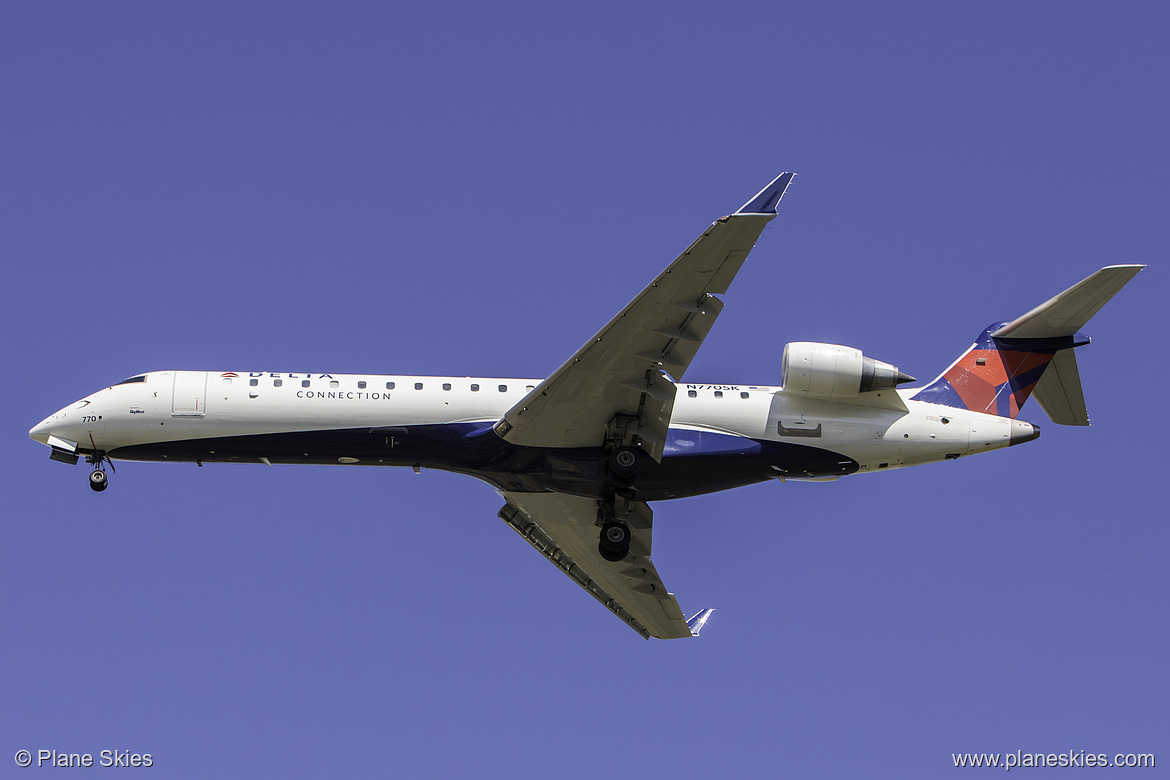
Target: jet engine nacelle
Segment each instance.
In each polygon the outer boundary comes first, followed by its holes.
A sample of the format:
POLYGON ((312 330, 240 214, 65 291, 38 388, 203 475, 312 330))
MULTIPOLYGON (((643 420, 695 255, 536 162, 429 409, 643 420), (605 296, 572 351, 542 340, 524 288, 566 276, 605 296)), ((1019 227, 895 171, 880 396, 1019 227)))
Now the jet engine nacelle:
POLYGON ((811 342, 793 342, 785 345, 782 364, 782 391, 818 398, 846 398, 869 392, 896 388, 898 384, 914 381, 913 377, 903 373, 895 366, 864 356, 860 350, 846 346, 811 342))

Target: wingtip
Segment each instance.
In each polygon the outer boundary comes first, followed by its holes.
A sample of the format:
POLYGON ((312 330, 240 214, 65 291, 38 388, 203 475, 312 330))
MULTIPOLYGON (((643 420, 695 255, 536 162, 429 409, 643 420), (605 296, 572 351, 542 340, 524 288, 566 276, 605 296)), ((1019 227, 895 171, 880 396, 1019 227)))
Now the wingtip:
POLYGON ((784 172, 774 179, 758 193, 738 210, 734 214, 776 214, 778 205, 790 183, 796 174, 792 172, 784 172))
POLYGON ((698 637, 700 632, 707 622, 712 614, 715 610, 711 607, 700 611, 686 621, 687 625, 690 630, 693 637, 698 637))

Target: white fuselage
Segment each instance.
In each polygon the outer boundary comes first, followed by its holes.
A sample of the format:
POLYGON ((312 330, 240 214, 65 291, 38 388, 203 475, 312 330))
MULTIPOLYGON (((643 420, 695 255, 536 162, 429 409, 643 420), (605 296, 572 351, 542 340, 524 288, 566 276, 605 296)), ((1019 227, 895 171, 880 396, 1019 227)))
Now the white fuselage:
MULTIPOLYGON (((531 471, 525 485, 538 489, 550 467, 534 465, 527 447, 483 450, 484 434, 540 382, 530 379, 234 372, 158 371, 98 391, 50 416, 29 433, 37 441, 86 454, 100 453, 114 459, 380 465, 422 465, 473 474, 500 485, 507 471, 531 471), (469 436, 478 437, 479 455, 461 458, 469 436)), ((877 471, 960 457, 1036 438, 1034 426, 1017 420, 909 400, 916 390, 890 390, 840 402, 807 398, 772 386, 677 384, 668 442, 661 464, 703 464, 682 474, 664 470, 647 493, 656 499, 695 494, 765 479, 830 479, 847 474, 877 471), (670 487, 677 478, 688 481, 686 486, 670 487)), ((553 478, 554 489, 588 493, 592 477, 583 473, 571 488, 553 478)))

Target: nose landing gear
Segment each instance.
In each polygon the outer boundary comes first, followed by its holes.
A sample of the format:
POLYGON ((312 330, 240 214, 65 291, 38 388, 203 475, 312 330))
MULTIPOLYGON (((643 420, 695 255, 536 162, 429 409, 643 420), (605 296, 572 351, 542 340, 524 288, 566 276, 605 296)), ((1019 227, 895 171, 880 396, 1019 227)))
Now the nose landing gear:
POLYGON ((101 451, 92 455, 86 457, 86 462, 94 466, 94 470, 90 473, 89 480, 89 484, 92 490, 96 492, 104 491, 108 486, 108 479, 104 470, 102 469, 103 463, 108 463, 112 474, 115 470, 113 464, 101 451))
POLYGON ((108 482, 107 477, 104 471, 100 469, 96 469, 90 473, 89 482, 91 489, 97 492, 104 491, 108 486, 108 482))

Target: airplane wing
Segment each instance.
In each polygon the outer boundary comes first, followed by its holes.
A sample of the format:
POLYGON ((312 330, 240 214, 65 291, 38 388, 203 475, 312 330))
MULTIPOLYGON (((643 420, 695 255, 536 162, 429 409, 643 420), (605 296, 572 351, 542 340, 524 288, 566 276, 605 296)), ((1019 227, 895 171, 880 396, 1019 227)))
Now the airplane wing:
POLYGON ((652 510, 643 502, 631 502, 626 521, 635 529, 628 557, 619 563, 607 562, 598 552, 597 500, 557 493, 523 493, 501 492, 507 502, 498 515, 547 558, 600 602, 645 638, 671 639, 697 635, 684 617, 674 596, 666 590, 650 559, 652 510))
POLYGON ((716 222, 565 363, 503 416, 495 429, 505 440, 518 445, 549 447, 601 447, 607 439, 639 446, 655 460, 661 460, 676 390, 663 371, 680 380, 724 305, 713 294, 725 292, 767 223, 775 217, 778 204, 794 174, 784 172, 735 213, 716 222))

